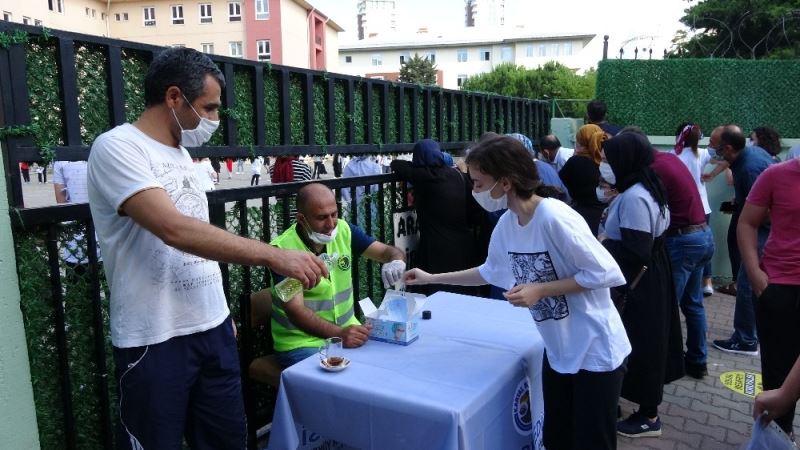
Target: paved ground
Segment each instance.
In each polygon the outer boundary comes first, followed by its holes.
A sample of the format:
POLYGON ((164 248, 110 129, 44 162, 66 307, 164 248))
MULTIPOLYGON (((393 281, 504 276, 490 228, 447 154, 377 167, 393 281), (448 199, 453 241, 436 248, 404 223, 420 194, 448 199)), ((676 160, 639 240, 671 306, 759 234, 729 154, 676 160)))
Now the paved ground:
MULTIPOLYGON (((661 419, 663 423, 663 435, 658 438, 639 438, 635 439, 619 437, 620 450, 635 449, 701 449, 705 450, 720 449, 738 449, 749 440, 752 424, 751 414, 752 399, 725 388, 719 378, 722 373, 732 371, 760 372, 760 358, 727 354, 716 349, 710 344, 713 339, 728 338, 732 330, 734 297, 722 294, 716 294, 706 299, 708 323, 709 355, 708 367, 709 376, 702 380, 686 377, 665 387, 664 400, 659 409, 661 419)), ((34 177, 30 184, 24 184, 24 198, 27 207, 54 205, 52 180, 46 184, 39 184, 34 177)), ((223 167, 219 189, 249 186, 250 176, 247 164, 243 174, 233 174, 231 179, 227 179, 228 173, 223 167)), ((623 413, 626 417, 635 406, 623 400, 623 413)), ((268 183, 268 175, 262 174, 261 180, 268 183)), ((322 176, 328 178, 333 170, 328 167, 329 175, 322 176)), ((794 423, 800 425, 800 417, 794 423)))
MULTIPOLYGON (((664 400, 658 409, 663 425, 662 436, 658 438, 632 438, 618 437, 619 449, 738 449, 749 440, 753 421, 751 417, 752 400, 725 387, 719 378, 722 373, 732 371, 746 371, 760 373, 760 358, 722 353, 710 344, 715 339, 728 338, 732 330, 734 297, 722 294, 716 294, 706 299, 706 310, 708 321, 709 358, 708 365, 709 375, 702 380, 686 377, 665 387, 664 400)), ((626 417, 635 406, 623 401, 623 413, 626 417)), ((794 425, 800 424, 797 417, 794 425)))

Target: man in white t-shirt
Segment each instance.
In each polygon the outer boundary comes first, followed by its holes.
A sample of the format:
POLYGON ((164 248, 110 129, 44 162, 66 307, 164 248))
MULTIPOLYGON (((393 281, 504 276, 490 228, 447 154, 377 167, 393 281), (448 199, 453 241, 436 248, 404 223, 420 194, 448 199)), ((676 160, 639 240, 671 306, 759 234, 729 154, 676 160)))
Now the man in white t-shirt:
POLYGON ((556 171, 560 171, 569 158, 573 156, 575 150, 573 149, 562 147, 560 141, 556 136, 551 134, 540 138, 537 158, 550 164, 556 171))
POLYGON ((88 194, 111 292, 110 323, 118 389, 120 423, 118 449, 181 448, 184 437, 191 448, 242 449, 246 443, 246 426, 235 331, 223 291, 219 262, 260 266, 299 280, 308 289, 329 273, 323 262, 308 252, 280 250, 256 240, 245 239, 209 224, 208 204, 186 147, 197 147, 207 142, 216 129, 224 79, 216 65, 204 54, 188 48, 169 48, 156 55, 147 72, 144 89, 146 109, 134 124, 123 124, 99 136, 92 147, 88 165, 88 194))
MULTIPOLYGON (((87 182, 87 161, 55 161, 53 167, 54 196, 58 204, 75 203, 88 203, 87 182)), ((86 272, 89 259, 80 243, 85 240, 85 234, 81 230, 65 243, 61 250, 61 257, 72 270, 72 275, 83 276, 86 272)))

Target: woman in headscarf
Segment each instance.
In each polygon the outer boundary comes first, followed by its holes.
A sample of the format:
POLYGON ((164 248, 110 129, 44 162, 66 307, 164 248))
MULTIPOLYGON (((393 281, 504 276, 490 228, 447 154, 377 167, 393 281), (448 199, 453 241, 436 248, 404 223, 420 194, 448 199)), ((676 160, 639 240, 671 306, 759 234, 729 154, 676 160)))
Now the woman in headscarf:
POLYGON ((607 248, 620 266, 628 283, 623 289, 627 294, 622 317, 632 348, 622 389, 622 397, 639 404, 638 410, 617 424, 618 433, 630 437, 661 436, 661 424, 656 410, 662 400, 664 384, 683 376, 683 343, 670 266, 663 236, 670 222, 664 187, 650 166, 654 158, 654 151, 646 137, 635 133, 623 133, 603 143, 602 161, 599 168, 603 179, 616 187, 619 194, 610 204, 605 224, 603 245, 607 248))
POLYGON ((566 187, 571 200, 571 205, 584 219, 593 233, 597 234, 601 217, 606 207, 605 203, 599 199, 596 190, 600 180, 600 174, 598 168, 602 143, 608 137, 599 126, 592 124, 581 126, 576 135, 575 152, 573 157, 568 160, 558 174, 566 187))
MULTIPOLYGON (((474 239, 470 225, 477 222, 482 211, 470 194, 472 187, 466 175, 446 164, 438 142, 426 138, 414 144, 412 162, 395 159, 391 164, 392 170, 403 180, 413 184, 414 201, 420 228, 420 239, 417 250, 415 266, 432 273, 455 271, 469 268, 475 264, 474 239)), ((469 294, 478 293, 475 288, 433 285, 420 287, 419 291, 427 295, 440 290, 446 290, 469 294)))

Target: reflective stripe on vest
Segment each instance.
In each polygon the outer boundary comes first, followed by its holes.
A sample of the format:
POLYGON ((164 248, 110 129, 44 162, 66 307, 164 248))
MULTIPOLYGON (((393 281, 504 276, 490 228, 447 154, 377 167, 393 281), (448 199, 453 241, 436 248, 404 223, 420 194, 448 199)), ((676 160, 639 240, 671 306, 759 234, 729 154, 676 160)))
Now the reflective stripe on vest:
MULTIPOLYGON (((304 305, 322 319, 340 326, 360 324, 354 315, 354 309, 351 267, 353 263, 351 251, 351 237, 350 226, 341 219, 337 223, 337 236, 332 242, 327 244, 325 249, 327 254, 335 257, 329 270, 330 278, 324 278, 312 289, 304 291, 304 305)), ((318 347, 324 343, 323 339, 307 334, 293 325, 287 316, 280 301, 275 301, 272 310, 272 331, 275 350, 283 352, 303 347, 318 347)), ((271 243, 275 246, 284 249, 309 250, 297 233, 298 225, 294 224, 271 243)), ((273 299, 277 297, 273 291, 273 299)))

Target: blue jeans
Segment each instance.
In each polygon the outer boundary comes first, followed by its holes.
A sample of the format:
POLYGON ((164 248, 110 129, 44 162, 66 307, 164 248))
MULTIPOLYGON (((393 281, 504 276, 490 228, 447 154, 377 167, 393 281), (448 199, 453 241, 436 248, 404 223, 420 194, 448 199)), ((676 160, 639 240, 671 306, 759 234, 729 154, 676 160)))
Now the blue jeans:
POLYGON ((313 347, 301 347, 285 352, 274 352, 275 358, 282 367, 287 368, 319 352, 319 348, 313 347))
MULTIPOLYGON (((712 276, 712 267, 713 251, 712 253, 712 257, 706 264, 703 269, 703 278, 711 278, 712 276)), ((710 224, 710 218, 711 214, 706 214, 705 216, 707 225, 710 224)), ((712 234, 712 241, 713 239, 713 232, 712 234)))
MULTIPOLYGON (((740 264, 737 280, 737 289, 734 316, 734 331, 731 338, 741 343, 748 344, 758 343, 758 339, 756 331, 755 308, 754 301, 755 299, 750 282, 745 269, 744 264, 740 264)), ((757 235, 757 249, 760 260, 769 232, 770 228, 759 227, 757 235)))
POLYGON ((701 231, 688 234, 671 236, 667 238, 666 245, 670 258, 677 301, 685 317, 686 325, 686 361, 695 364, 706 364, 707 357, 706 338, 707 324, 703 301, 703 270, 714 254, 714 242, 712 233, 710 229, 701 231))

